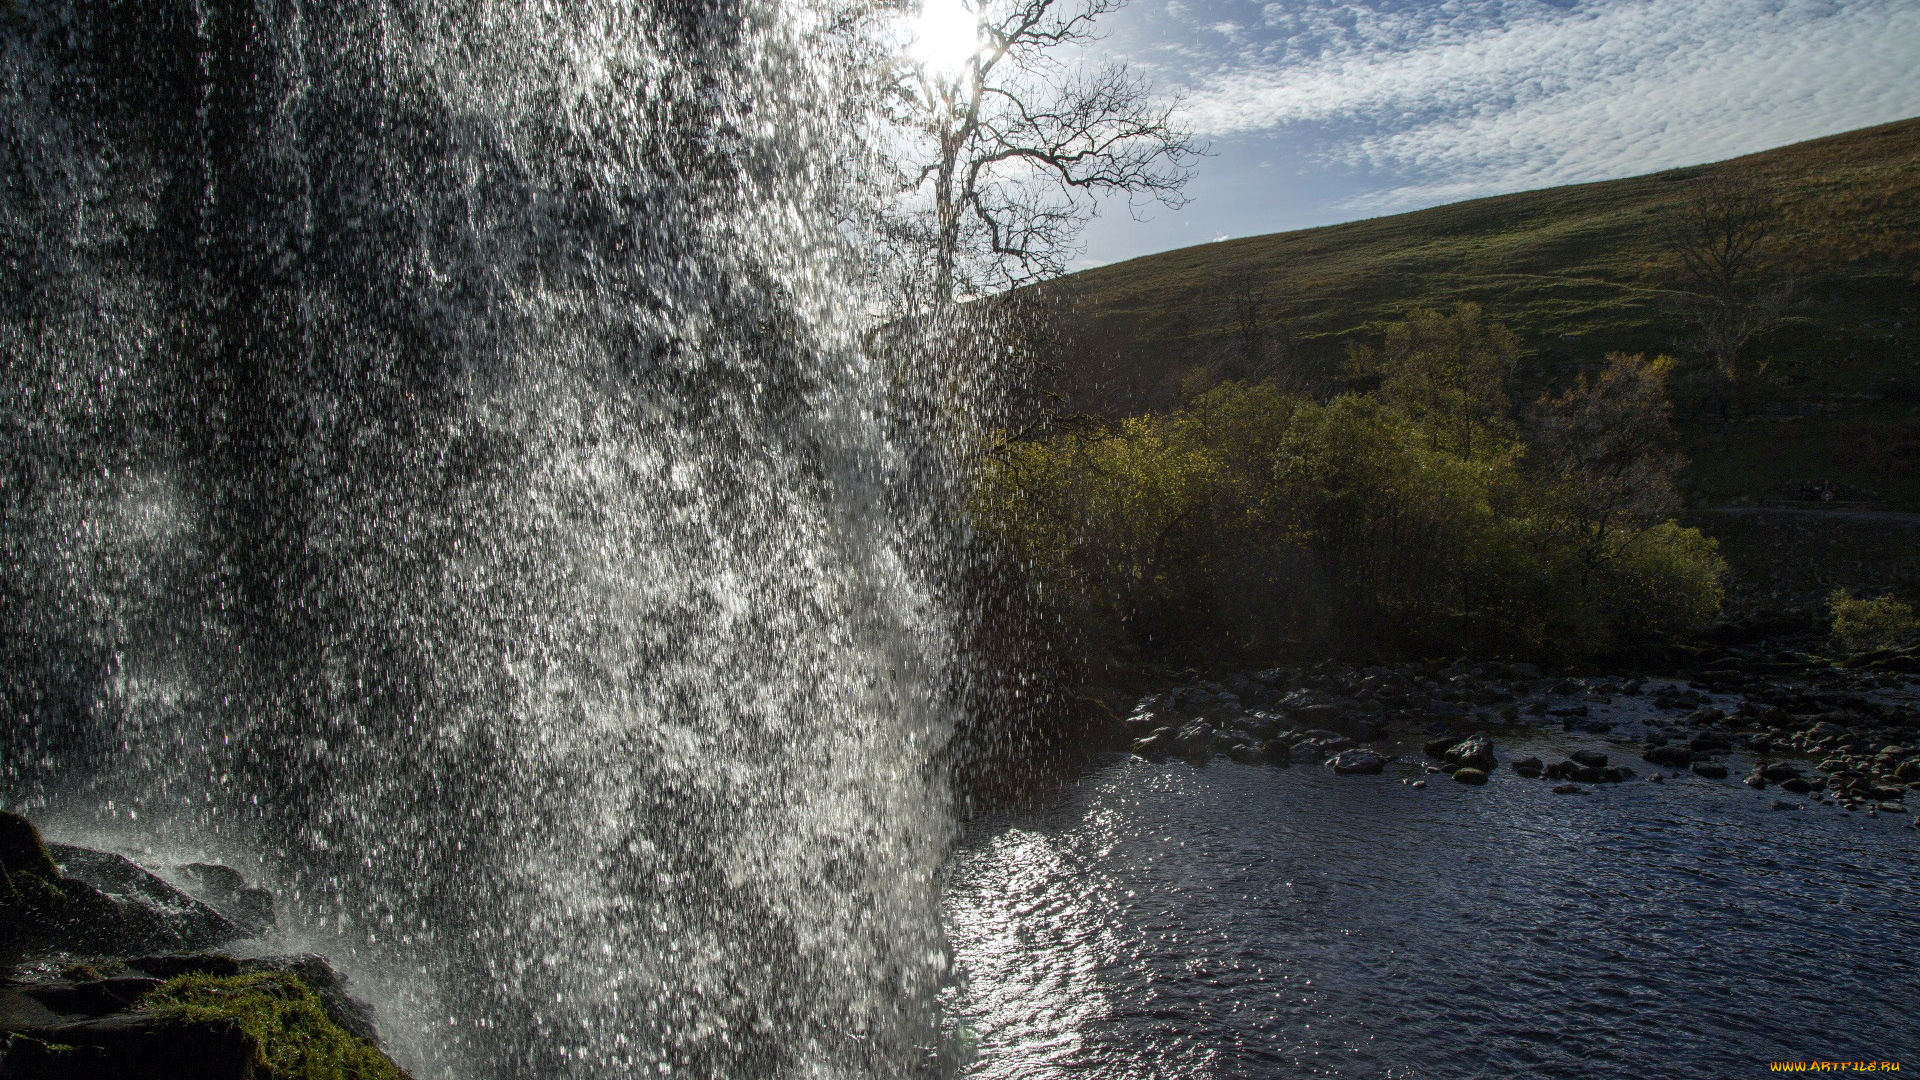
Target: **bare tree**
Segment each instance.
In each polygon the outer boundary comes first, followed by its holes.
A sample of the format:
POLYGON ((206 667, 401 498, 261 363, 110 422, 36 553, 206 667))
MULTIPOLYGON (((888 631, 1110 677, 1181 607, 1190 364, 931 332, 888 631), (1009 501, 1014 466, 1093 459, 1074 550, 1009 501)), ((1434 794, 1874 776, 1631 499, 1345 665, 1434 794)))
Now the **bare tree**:
POLYGON ((1134 208, 1152 200, 1178 207, 1198 145, 1175 123, 1170 109, 1121 63, 1075 68, 1063 56, 1097 41, 1096 20, 1122 6, 1124 0, 927 0, 967 3, 978 26, 978 49, 955 71, 923 63, 903 64, 898 119, 920 142, 910 190, 921 206, 921 238, 932 255, 930 298, 936 302, 1050 278, 1063 273, 1080 230, 1102 197, 1125 196, 1134 208))
POLYGON ((1676 293, 1677 306, 1695 328, 1697 345, 1727 389, 1729 407, 1743 408, 1755 382, 1766 375, 1768 359, 1749 360, 1748 349, 1756 337, 1778 323, 1793 304, 1794 283, 1774 275, 1772 257, 1780 220, 1779 206, 1771 191, 1753 180, 1716 176, 1698 183, 1690 197, 1671 210, 1663 225, 1663 242, 1679 264, 1682 288, 1676 293))

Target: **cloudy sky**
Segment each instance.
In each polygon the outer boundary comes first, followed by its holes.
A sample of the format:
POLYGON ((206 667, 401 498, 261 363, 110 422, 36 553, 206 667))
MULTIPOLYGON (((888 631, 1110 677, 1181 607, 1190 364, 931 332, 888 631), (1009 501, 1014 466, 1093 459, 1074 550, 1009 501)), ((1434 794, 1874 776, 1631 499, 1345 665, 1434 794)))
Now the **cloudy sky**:
POLYGON ((1133 222, 1125 206, 1111 207, 1088 229, 1083 267, 1218 239, 1326 224, 1509 191, 1617 177, 1715 160, 1920 114, 1920 0, 1219 0, 1134 0, 1109 18, 1103 48, 1184 98, 1187 121, 1211 144, 1215 156, 1202 160, 1185 209, 1148 208, 1149 222, 1133 222))

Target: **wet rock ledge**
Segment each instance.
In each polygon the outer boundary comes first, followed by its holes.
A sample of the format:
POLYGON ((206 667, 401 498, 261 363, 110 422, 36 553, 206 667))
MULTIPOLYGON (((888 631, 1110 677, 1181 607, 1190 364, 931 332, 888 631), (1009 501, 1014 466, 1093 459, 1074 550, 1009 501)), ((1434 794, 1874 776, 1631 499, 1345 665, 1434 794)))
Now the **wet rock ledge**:
POLYGON ((345 981, 318 955, 239 957, 209 951, 245 941, 273 929, 272 896, 227 867, 205 863, 168 868, 180 887, 119 855, 43 841, 33 823, 17 814, 0 812, 0 1055, 0 1080, 406 1080, 405 1074, 381 1052, 369 1009, 349 995, 345 981))

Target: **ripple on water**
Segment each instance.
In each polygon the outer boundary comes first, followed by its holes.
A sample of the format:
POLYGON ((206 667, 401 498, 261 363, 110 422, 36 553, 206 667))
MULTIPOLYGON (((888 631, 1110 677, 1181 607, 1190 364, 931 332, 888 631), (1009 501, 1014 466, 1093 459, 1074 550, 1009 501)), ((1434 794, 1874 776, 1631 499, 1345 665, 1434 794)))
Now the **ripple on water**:
MULTIPOLYGON (((1686 777, 1662 786, 1629 783, 1572 799, 1503 771, 1484 789, 1408 789, 1392 777, 1337 777, 1316 768, 1274 770, 1222 762, 1206 769, 1126 758, 1092 771, 1048 805, 977 823, 958 855, 946 911, 964 979, 949 1003, 974 1048, 965 1075, 982 1078, 1394 1077, 1732 1075, 1762 1072, 1770 1059, 1920 1059, 1920 836, 1894 818, 1871 819, 1823 808, 1796 814, 1769 812, 1769 794, 1686 777)), ((1545 742, 1514 753, 1564 749, 1545 742)))

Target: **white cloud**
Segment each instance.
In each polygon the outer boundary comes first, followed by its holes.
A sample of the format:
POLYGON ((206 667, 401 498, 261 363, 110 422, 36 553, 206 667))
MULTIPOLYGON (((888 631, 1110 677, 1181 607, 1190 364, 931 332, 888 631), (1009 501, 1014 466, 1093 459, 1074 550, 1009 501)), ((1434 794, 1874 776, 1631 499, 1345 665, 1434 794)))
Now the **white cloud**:
POLYGON ((1219 138, 1322 124, 1359 131, 1330 156, 1334 163, 1392 170, 1416 182, 1349 203, 1352 208, 1388 209, 1513 190, 1618 176, 1711 160, 1920 113, 1920 5, 1908 0, 1617 0, 1557 8, 1535 0, 1451 0, 1407 14, 1305 0, 1297 4, 1267 4, 1264 20, 1281 34, 1202 80, 1188 100, 1189 117, 1202 132, 1219 138))

